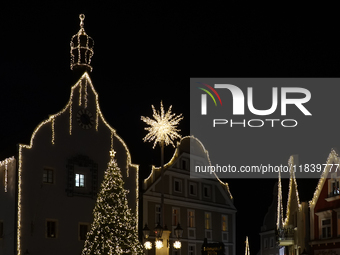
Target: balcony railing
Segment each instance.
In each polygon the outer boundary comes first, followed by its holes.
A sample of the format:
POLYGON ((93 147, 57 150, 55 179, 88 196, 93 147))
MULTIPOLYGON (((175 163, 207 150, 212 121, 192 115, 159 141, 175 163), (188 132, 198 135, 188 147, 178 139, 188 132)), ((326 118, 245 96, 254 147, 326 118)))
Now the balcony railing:
POLYGON ((293 245, 294 243, 294 237, 295 231, 293 227, 285 227, 283 228, 279 228, 278 231, 278 242, 280 246, 286 246, 293 245))

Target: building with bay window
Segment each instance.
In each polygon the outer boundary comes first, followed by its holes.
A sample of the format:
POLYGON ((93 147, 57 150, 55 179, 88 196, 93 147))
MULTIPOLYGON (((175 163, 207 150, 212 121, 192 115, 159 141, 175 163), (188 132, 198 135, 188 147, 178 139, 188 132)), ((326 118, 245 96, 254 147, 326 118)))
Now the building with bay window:
POLYGON ((161 180, 161 167, 153 167, 148 178, 145 179, 143 185, 143 226, 147 225, 150 230, 150 235, 147 240, 153 244, 151 249, 146 251, 146 254, 151 255, 156 254, 154 229, 160 221, 161 217, 161 192, 164 187, 164 225, 171 231, 168 244, 169 254, 174 255, 200 255, 205 238, 208 243, 216 243, 223 244, 224 254, 229 255, 235 254, 236 227, 235 223, 236 209, 233 203, 233 199, 227 183, 223 183, 218 177, 214 178, 191 178, 190 173, 190 167, 195 164, 204 165, 209 165, 210 160, 208 154, 203 145, 198 139, 192 136, 188 136, 181 139, 178 143, 172 159, 164 166, 163 180, 161 180), (173 244, 177 239, 175 234, 175 230, 179 223, 183 231, 180 249, 175 249, 173 244))

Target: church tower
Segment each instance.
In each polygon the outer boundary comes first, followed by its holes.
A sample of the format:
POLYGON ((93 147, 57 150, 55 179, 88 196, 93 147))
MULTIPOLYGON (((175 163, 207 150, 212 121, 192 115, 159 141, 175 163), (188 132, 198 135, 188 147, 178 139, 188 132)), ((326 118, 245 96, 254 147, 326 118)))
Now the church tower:
POLYGON ((110 151, 115 150, 117 163, 121 171, 125 184, 124 188, 129 190, 128 196, 129 206, 138 218, 138 165, 132 163, 129 149, 123 140, 104 118, 99 105, 99 97, 95 89, 89 74, 92 70, 91 61, 93 54, 94 40, 85 32, 84 25, 85 15, 80 14, 80 30, 71 38, 71 69, 76 72, 81 73, 80 79, 71 88, 69 100, 61 111, 51 115, 40 123, 33 132, 29 144, 19 144, 17 157, 8 159, 0 167, 6 169, 6 187, 2 187, 1 181, 0 188, 8 192, 0 192, 0 208, 6 208, 7 212, 0 217, 7 242, 12 242, 0 247, 0 254, 12 254, 11 249, 16 249, 16 254, 62 254, 69 255, 80 254, 83 247, 87 232, 93 220, 92 213, 104 174, 110 159, 110 151))

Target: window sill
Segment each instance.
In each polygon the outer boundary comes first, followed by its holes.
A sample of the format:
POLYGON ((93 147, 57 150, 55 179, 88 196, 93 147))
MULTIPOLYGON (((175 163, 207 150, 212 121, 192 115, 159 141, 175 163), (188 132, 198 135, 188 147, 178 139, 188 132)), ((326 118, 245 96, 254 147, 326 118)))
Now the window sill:
POLYGON ((340 199, 340 194, 338 195, 326 198, 324 199, 328 202, 334 201, 340 199))

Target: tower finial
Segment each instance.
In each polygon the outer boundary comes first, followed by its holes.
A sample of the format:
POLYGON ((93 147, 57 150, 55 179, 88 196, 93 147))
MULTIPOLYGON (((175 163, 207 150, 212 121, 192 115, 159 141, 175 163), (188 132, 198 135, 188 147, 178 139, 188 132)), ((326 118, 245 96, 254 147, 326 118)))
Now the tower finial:
POLYGON ((79 15, 80 23, 80 28, 77 34, 74 35, 71 39, 70 45, 71 49, 70 51, 71 57, 71 61, 70 66, 71 70, 78 69, 84 72, 84 71, 88 71, 92 72, 91 59, 94 53, 93 49, 94 45, 94 42, 92 38, 86 34, 84 27, 84 21, 85 17, 84 13, 79 15))
POLYGON ((80 22, 80 26, 82 30, 84 26, 84 24, 85 15, 84 14, 80 14, 79 16, 80 22))

